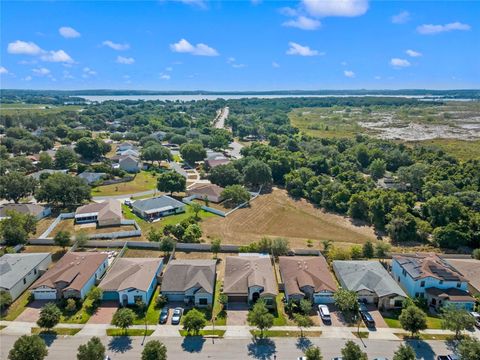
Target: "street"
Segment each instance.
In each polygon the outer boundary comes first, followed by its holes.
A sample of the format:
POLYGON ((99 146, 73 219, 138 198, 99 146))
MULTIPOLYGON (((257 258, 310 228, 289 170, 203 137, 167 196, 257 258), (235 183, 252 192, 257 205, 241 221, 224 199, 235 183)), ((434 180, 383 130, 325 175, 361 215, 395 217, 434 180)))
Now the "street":
MULTIPOLYGON (((156 339, 161 341, 167 346, 169 359, 247 359, 257 359, 261 360, 274 359, 274 354, 278 360, 289 359, 293 360, 302 355, 302 350, 311 345, 319 346, 325 359, 329 359, 340 355, 340 351, 346 340, 314 338, 309 339, 291 338, 274 338, 255 341, 254 339, 216 339, 192 337, 188 338, 161 338, 150 336, 145 341, 156 339)), ((100 338, 107 349, 107 353, 113 360, 120 359, 140 359, 142 348, 142 337, 104 337, 100 338)), ((48 359, 60 359, 75 358, 78 346, 88 341, 89 337, 78 336, 72 337, 46 338, 46 342, 49 347, 49 354, 48 359)), ((402 341, 364 340, 354 340, 368 353, 369 359, 385 356, 391 359, 395 351, 402 341)), ((434 360, 436 355, 451 353, 444 341, 414 341, 409 343, 414 347, 417 354, 417 359, 434 360)), ((0 339, 1 351, 0 349, 1 359, 7 359, 9 350, 18 336, 2 335, 0 339)))

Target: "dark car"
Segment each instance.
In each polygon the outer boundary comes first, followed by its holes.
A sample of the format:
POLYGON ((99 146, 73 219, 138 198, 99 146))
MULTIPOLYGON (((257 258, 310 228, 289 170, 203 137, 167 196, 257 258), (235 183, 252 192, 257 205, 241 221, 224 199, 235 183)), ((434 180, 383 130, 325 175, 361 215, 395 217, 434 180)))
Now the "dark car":
POLYGON ((169 308, 165 307, 163 308, 162 308, 159 319, 160 324, 165 324, 167 322, 169 314, 169 308))
POLYGON ((374 328, 375 326, 375 322, 373 318, 369 312, 367 311, 360 311, 360 314, 365 324, 368 328, 374 328))

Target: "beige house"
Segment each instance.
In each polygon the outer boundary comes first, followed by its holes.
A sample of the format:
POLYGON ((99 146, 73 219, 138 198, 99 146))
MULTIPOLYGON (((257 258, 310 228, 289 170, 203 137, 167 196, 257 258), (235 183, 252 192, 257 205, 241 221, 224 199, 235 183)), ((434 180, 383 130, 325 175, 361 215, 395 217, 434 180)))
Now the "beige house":
POLYGON ((121 203, 116 200, 109 200, 101 203, 93 203, 82 206, 78 208, 75 213, 75 223, 79 224, 84 223, 96 222, 99 227, 112 226, 120 226, 123 218, 122 213, 121 203))
POLYGON ((206 184, 198 183, 187 189, 187 196, 194 196, 198 199, 207 200, 211 202, 218 203, 223 200, 222 195, 224 188, 214 184, 206 184))

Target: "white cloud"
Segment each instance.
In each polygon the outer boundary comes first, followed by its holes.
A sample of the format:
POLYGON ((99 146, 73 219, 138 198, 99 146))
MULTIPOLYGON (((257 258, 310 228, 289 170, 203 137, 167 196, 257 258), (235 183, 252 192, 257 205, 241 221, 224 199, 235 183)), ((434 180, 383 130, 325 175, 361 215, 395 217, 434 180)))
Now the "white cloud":
POLYGON ((251 3, 254 5, 258 5, 263 2, 262 1, 262 0, 251 0, 251 3))
POLYGON ((128 43, 116 43, 110 40, 106 40, 102 42, 102 45, 104 46, 111 47, 109 48, 119 51, 129 50, 130 46, 128 43))
POLYGON ((116 60, 116 62, 121 64, 130 65, 134 63, 135 61, 135 59, 131 57, 128 57, 118 56, 116 60))
POLYGON ((236 59, 234 57, 230 57, 228 58, 227 59, 227 63, 230 64, 235 63, 236 59))
POLYGON ((344 76, 348 77, 349 78, 353 78, 355 77, 355 73, 353 71, 349 70, 345 70, 344 72, 344 76))
POLYGON ((72 58, 63 50, 59 50, 57 51, 49 51, 44 53, 41 57, 42 60, 48 62, 57 62, 72 63, 74 62, 72 58))
POLYGON ((297 43, 293 42, 289 42, 289 44, 290 48, 287 50, 286 54, 289 55, 310 56, 324 55, 322 54, 324 53, 320 53, 316 50, 311 49, 307 46, 303 46, 297 43))
POLYGON ((408 49, 407 51, 406 49, 406 54, 411 57, 421 57, 422 55, 423 54, 419 52, 414 50, 408 49))
POLYGON ((346 61, 342 61, 340 64, 343 66, 347 66, 348 63, 346 61))
POLYGON ((82 77, 84 78, 88 78, 97 74, 97 72, 92 69, 88 67, 84 67, 82 77))
POLYGON ((381 78, 381 76, 377 76, 379 75, 375 76, 374 77, 375 80, 380 80, 381 78))
POLYGON ((63 72, 63 79, 72 79, 75 77, 71 75, 69 71, 65 70, 63 72))
POLYGON ((194 45, 190 44, 186 39, 182 39, 178 42, 170 45, 170 49, 174 52, 185 53, 189 53, 193 55, 200 56, 218 56, 219 54, 216 49, 212 48, 205 44, 201 43, 194 45))
POLYGON ((247 66, 244 64, 240 64, 236 63, 231 65, 233 66, 231 67, 236 68, 243 68, 247 66))
POLYGON ((395 24, 402 24, 407 23, 410 19, 410 13, 407 11, 403 11, 391 17, 391 22, 395 24))
POLYGON ((161 73, 160 75, 160 79, 165 80, 170 80, 171 78, 172 77, 168 74, 165 74, 161 73))
POLYGON ((27 42, 19 40, 16 41, 8 44, 8 45, 7 49, 8 53, 13 54, 34 55, 38 55, 42 53, 43 51, 39 46, 32 42, 27 42))
POLYGON ((31 81, 32 79, 32 77, 30 76, 26 76, 23 80, 27 81, 31 81))
POLYGON ((7 74, 8 72, 8 71, 5 67, 1 66, 0 67, 0 74, 7 74))
POLYGON ((170 72, 173 71, 173 67, 166 67, 165 70, 166 71, 170 72))
POLYGON ((461 31, 467 31, 471 29, 470 25, 458 22, 452 22, 454 23, 450 23, 443 25, 442 25, 425 24, 417 27, 417 32, 424 35, 429 35, 458 30, 461 31))
POLYGON ((203 0, 175 0, 177 1, 184 4, 189 5, 196 6, 202 8, 206 8, 207 6, 205 1, 203 0))
POLYGON ((411 66, 410 62, 408 60, 404 59, 396 58, 392 58, 390 61, 390 63, 393 67, 398 68, 403 68, 411 66))
POLYGON ((354 17, 359 16, 365 14, 368 9, 368 0, 302 0, 302 4, 305 9, 310 15, 318 17, 338 16, 339 17, 354 17))
POLYGON ((272 67, 275 68, 279 68, 280 66, 281 65, 276 62, 272 62, 272 67))
POLYGON ((227 63, 231 65, 234 68, 243 68, 247 66, 245 64, 237 63, 235 57, 230 57, 228 58, 227 59, 227 63))
POLYGON ((282 7, 284 8, 280 8, 279 11, 282 15, 293 17, 298 15, 298 11, 296 9, 289 7, 282 7))
POLYGON ((71 27, 60 27, 58 31, 59 31, 59 34, 65 38, 76 38, 81 36, 81 34, 73 28, 71 27))
POLYGON ((32 69, 32 71, 35 75, 40 76, 46 76, 50 74, 50 70, 46 68, 42 67, 44 68, 38 68, 32 69))
POLYGON ((295 19, 289 20, 283 23, 282 25, 286 27, 293 27, 298 28, 304 30, 313 30, 317 29, 321 26, 321 22, 317 20, 309 18, 305 16, 300 16, 295 19))

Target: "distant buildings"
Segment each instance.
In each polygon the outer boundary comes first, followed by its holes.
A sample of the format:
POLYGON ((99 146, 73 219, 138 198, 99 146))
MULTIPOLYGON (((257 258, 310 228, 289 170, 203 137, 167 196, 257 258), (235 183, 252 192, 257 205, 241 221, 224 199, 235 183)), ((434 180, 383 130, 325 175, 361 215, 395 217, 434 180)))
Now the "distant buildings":
POLYGON ((208 184, 198 183, 186 190, 188 196, 194 196, 198 199, 207 200, 214 203, 220 203, 223 199, 221 195, 224 189, 218 185, 207 183, 208 184))
POLYGON ((106 173, 102 173, 88 172, 86 171, 79 174, 76 176, 84 180, 88 185, 95 183, 103 179, 107 174, 106 173))
POLYGON ((39 220, 48 216, 51 214, 51 208, 49 207, 38 204, 26 203, 14 204, 16 203, 7 203, 7 204, 0 206, 0 220, 4 218, 8 217, 8 211, 15 211, 24 214, 28 214, 34 216, 38 220, 39 220))

